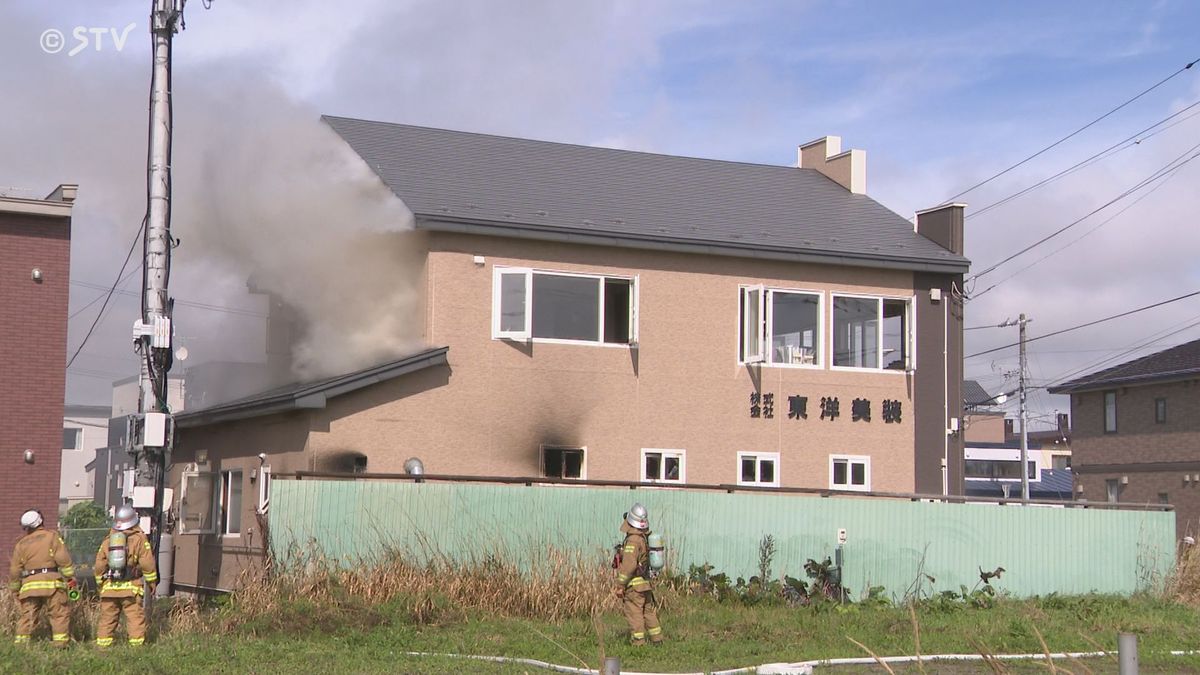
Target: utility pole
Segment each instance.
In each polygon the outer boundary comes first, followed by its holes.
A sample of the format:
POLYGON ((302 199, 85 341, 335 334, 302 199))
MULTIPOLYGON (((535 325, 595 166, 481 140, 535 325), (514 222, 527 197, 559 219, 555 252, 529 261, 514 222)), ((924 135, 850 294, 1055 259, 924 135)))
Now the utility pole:
MULTIPOLYGON (((149 117, 149 138, 147 176, 147 209, 143 250, 144 260, 142 313, 133 330, 134 347, 141 361, 139 412, 133 423, 137 433, 130 434, 136 469, 135 487, 153 486, 152 525, 151 538, 154 551, 158 556, 163 525, 164 482, 173 440, 173 420, 167 397, 168 373, 172 364, 172 301, 168 294, 171 252, 174 242, 170 232, 171 208, 171 145, 172 139, 171 56, 172 40, 180 25, 185 0, 151 0, 150 30, 153 48, 153 60, 149 117)), ((135 500, 135 508, 147 509, 148 505, 135 500)))
POLYGON ((1029 502, 1029 483, 1027 466, 1028 464, 1027 397, 1026 374, 1027 370, 1026 351, 1026 326, 1028 321, 1023 313, 1019 316, 1019 372, 1020 421, 1021 427, 1020 450, 1021 502, 1029 502))

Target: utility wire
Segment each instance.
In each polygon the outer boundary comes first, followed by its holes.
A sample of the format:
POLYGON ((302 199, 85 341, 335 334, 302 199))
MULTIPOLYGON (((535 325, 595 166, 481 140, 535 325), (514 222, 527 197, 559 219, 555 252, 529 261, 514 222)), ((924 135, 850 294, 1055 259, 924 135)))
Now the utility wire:
POLYGON ((1196 112, 1163 128, 1154 130, 1158 127, 1178 116, 1200 105, 1200 99, 1190 105, 1144 129, 1059 172, 1021 190, 973 211, 966 215, 967 219, 979 216, 993 209, 1003 205, 1053 181, 1135 146, 1200 114, 1196 112))
POLYGON ((994 271, 1001 266, 1040 245, 1058 236, 1099 212, 1167 174, 1180 168, 1200 155, 1196 150, 1200 147, 1198 143, 1149 176, 1105 203, 1048 235, 1012 254, 971 277, 968 281, 973 281, 994 271), (1195 153, 1188 157, 1188 153, 1195 153))
MULTIPOLYGON (((1042 387, 1048 388, 1068 381, 1081 373, 1099 368, 1107 364, 1152 345, 1159 341, 1189 330, 1200 325, 1200 318, 1194 317, 1185 321, 1188 324, 1174 330, 1170 328, 1155 333, 1136 344, 1116 354, 1104 357, 1087 365, 1071 370, 1064 374, 1056 376, 1042 387)), ((1130 365, 1139 359, 1135 359, 1129 363, 1120 367, 1111 374, 1122 372, 1130 365)))
MULTIPOLYGON (((1026 343, 1048 338, 1113 320, 1196 296, 1200 294, 1200 289, 1177 297, 1107 317, 1039 336, 1026 339, 1026 343)), ((1020 345, 1020 342, 1016 342, 966 356, 965 358, 972 358, 1020 345)))
MULTIPOLYGON (((102 293, 81 308, 69 316, 68 319, 74 319, 106 296, 102 293)), ((139 265, 119 280, 117 284, 119 286, 123 285, 124 283, 141 269, 141 262, 139 265)), ((105 287, 78 281, 71 281, 72 284, 100 290, 106 290, 105 287)), ((116 292, 123 294, 127 293, 124 290, 116 292)))
POLYGON ((1082 132, 1117 112, 1195 65, 1200 59, 1196 59, 1190 62, 1163 79, 1099 117, 1035 153, 978 183, 947 199, 946 202, 952 202, 962 196, 986 184, 1041 155, 1082 132))
POLYGON ((1197 155, 1194 155, 1183 163, 1176 167, 1151 189, 1144 193, 1112 215, 1096 225, 1079 237, 1052 251, 994 283, 990 286, 977 293, 971 293, 971 298, 976 299, 1005 282, 1079 242, 1105 225, 1114 220, 1150 196, 1173 178, 1187 163, 1195 159, 1197 155))
POLYGON ((136 234, 120 270, 116 276, 116 279, 107 293, 100 310, 91 325, 82 342, 68 361, 66 368, 70 368, 90 338, 102 317, 125 272, 126 268, 147 225, 148 216, 142 222, 136 234))

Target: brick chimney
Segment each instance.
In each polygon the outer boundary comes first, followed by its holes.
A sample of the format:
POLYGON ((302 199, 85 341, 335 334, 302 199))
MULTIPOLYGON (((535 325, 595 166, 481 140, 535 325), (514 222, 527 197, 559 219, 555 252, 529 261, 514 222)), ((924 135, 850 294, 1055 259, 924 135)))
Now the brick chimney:
POLYGON ((841 147, 841 138, 837 136, 826 136, 799 146, 798 152, 798 167, 814 169, 836 182, 854 194, 866 194, 866 162, 865 151, 853 149, 842 152, 841 147))

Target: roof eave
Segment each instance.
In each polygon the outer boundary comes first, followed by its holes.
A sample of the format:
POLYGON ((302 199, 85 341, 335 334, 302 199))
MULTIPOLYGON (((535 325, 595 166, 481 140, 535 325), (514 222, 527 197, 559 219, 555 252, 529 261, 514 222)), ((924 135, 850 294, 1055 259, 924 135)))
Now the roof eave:
POLYGON ((417 213, 416 226, 422 229, 490 236, 503 236, 578 244, 606 246, 696 254, 701 254, 835 265, 953 274, 965 274, 969 269, 970 261, 963 258, 941 261, 924 258, 907 258, 899 256, 858 254, 846 252, 818 251, 802 251, 784 248, 771 249, 749 244, 740 245, 732 243, 702 242, 609 232, 576 232, 524 223, 440 217, 436 215, 417 213))
POLYGON ((183 413, 175 417, 175 424, 181 428, 192 428, 206 426, 216 423, 260 417, 298 410, 325 409, 329 399, 430 367, 447 364, 448 347, 440 347, 422 352, 409 358, 362 371, 318 385, 301 388, 293 392, 271 397, 231 403, 191 413, 183 413))
POLYGON ((1190 380, 1200 376, 1200 368, 1195 368, 1163 373, 1098 380, 1089 382, 1069 383, 1047 389, 1048 393, 1055 394, 1065 394, 1084 393, 1126 386, 1137 386, 1190 380))

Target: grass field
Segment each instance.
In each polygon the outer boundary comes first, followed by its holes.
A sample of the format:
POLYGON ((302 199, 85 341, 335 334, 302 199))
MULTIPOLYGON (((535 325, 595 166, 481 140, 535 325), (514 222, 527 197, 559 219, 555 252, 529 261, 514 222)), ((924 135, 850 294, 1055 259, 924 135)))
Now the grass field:
MULTIPOLYGON (((411 604, 397 601, 368 612, 325 613, 302 604, 277 608, 270 626, 247 626, 244 631, 171 631, 140 651, 121 646, 103 654, 82 642, 63 652, 52 651, 46 642, 27 648, 0 645, 0 673, 178 673, 342 673, 346 672, 493 673, 544 672, 530 667, 404 654, 409 651, 525 657, 566 665, 597 667, 601 652, 620 657, 626 670, 692 672, 776 662, 867 655, 847 638, 854 638, 879 655, 915 654, 913 616, 906 607, 858 607, 850 610, 731 605, 704 598, 677 597, 663 613, 669 642, 661 648, 634 648, 625 644, 623 626, 614 604, 595 621, 580 617, 551 622, 517 617, 501 618, 448 606, 415 622, 411 604)), ((928 607, 916 612, 921 653, 1042 653, 1040 633, 1051 651, 1115 650, 1117 631, 1131 631, 1140 635, 1141 661, 1147 672, 1200 672, 1200 657, 1170 657, 1168 651, 1200 648, 1200 613, 1185 605, 1149 598, 1125 599, 1089 596, 1001 602, 991 609, 928 607)), ((1071 672, 1115 672, 1115 662, 1098 659, 1082 666, 1067 660, 1057 664, 1071 672)), ((930 672, 993 672, 984 667, 927 666, 930 672)), ((1008 672, 1050 672, 1042 666, 1004 664, 1008 672)), ((841 672, 884 672, 872 667, 837 670, 841 672)))
MULTIPOLYGON (((407 652, 527 658, 575 667, 598 667, 604 655, 620 657, 624 670, 660 672, 700 672, 770 663, 867 656, 866 648, 881 656, 1115 651, 1118 632, 1138 634, 1143 672, 1200 673, 1200 656, 1174 657, 1168 652, 1200 648, 1200 554, 1185 556, 1175 577, 1155 593, 1126 598, 1091 595, 1014 600, 982 583, 974 589, 919 595, 893 605, 880 593, 858 594, 852 604, 838 604, 809 589, 797 596, 794 580, 729 584, 706 568, 662 580, 657 591, 667 642, 662 648, 628 646, 617 600, 611 595, 612 569, 547 553, 544 568, 521 572, 492 558, 473 563, 413 564, 397 554, 370 567, 345 568, 316 562, 302 569, 245 579, 241 591, 213 602, 164 600, 155 607, 149 645, 138 650, 121 645, 101 654, 93 647, 96 600, 73 603, 72 647, 61 652, 51 650, 44 625, 34 646, 19 649, 10 644, 15 606, 8 594, 0 595, 0 673, 441 673, 498 673, 543 672, 529 666, 414 655, 407 652)), ((995 667, 931 664, 924 672, 1053 672, 1042 664, 1006 662, 995 667)), ((1058 673, 1116 672, 1115 660, 1105 657, 1082 663, 1060 659, 1058 673)), ((884 672, 877 666, 840 668, 832 672, 884 672)), ((921 672, 920 668, 896 668, 897 672, 921 672)))

